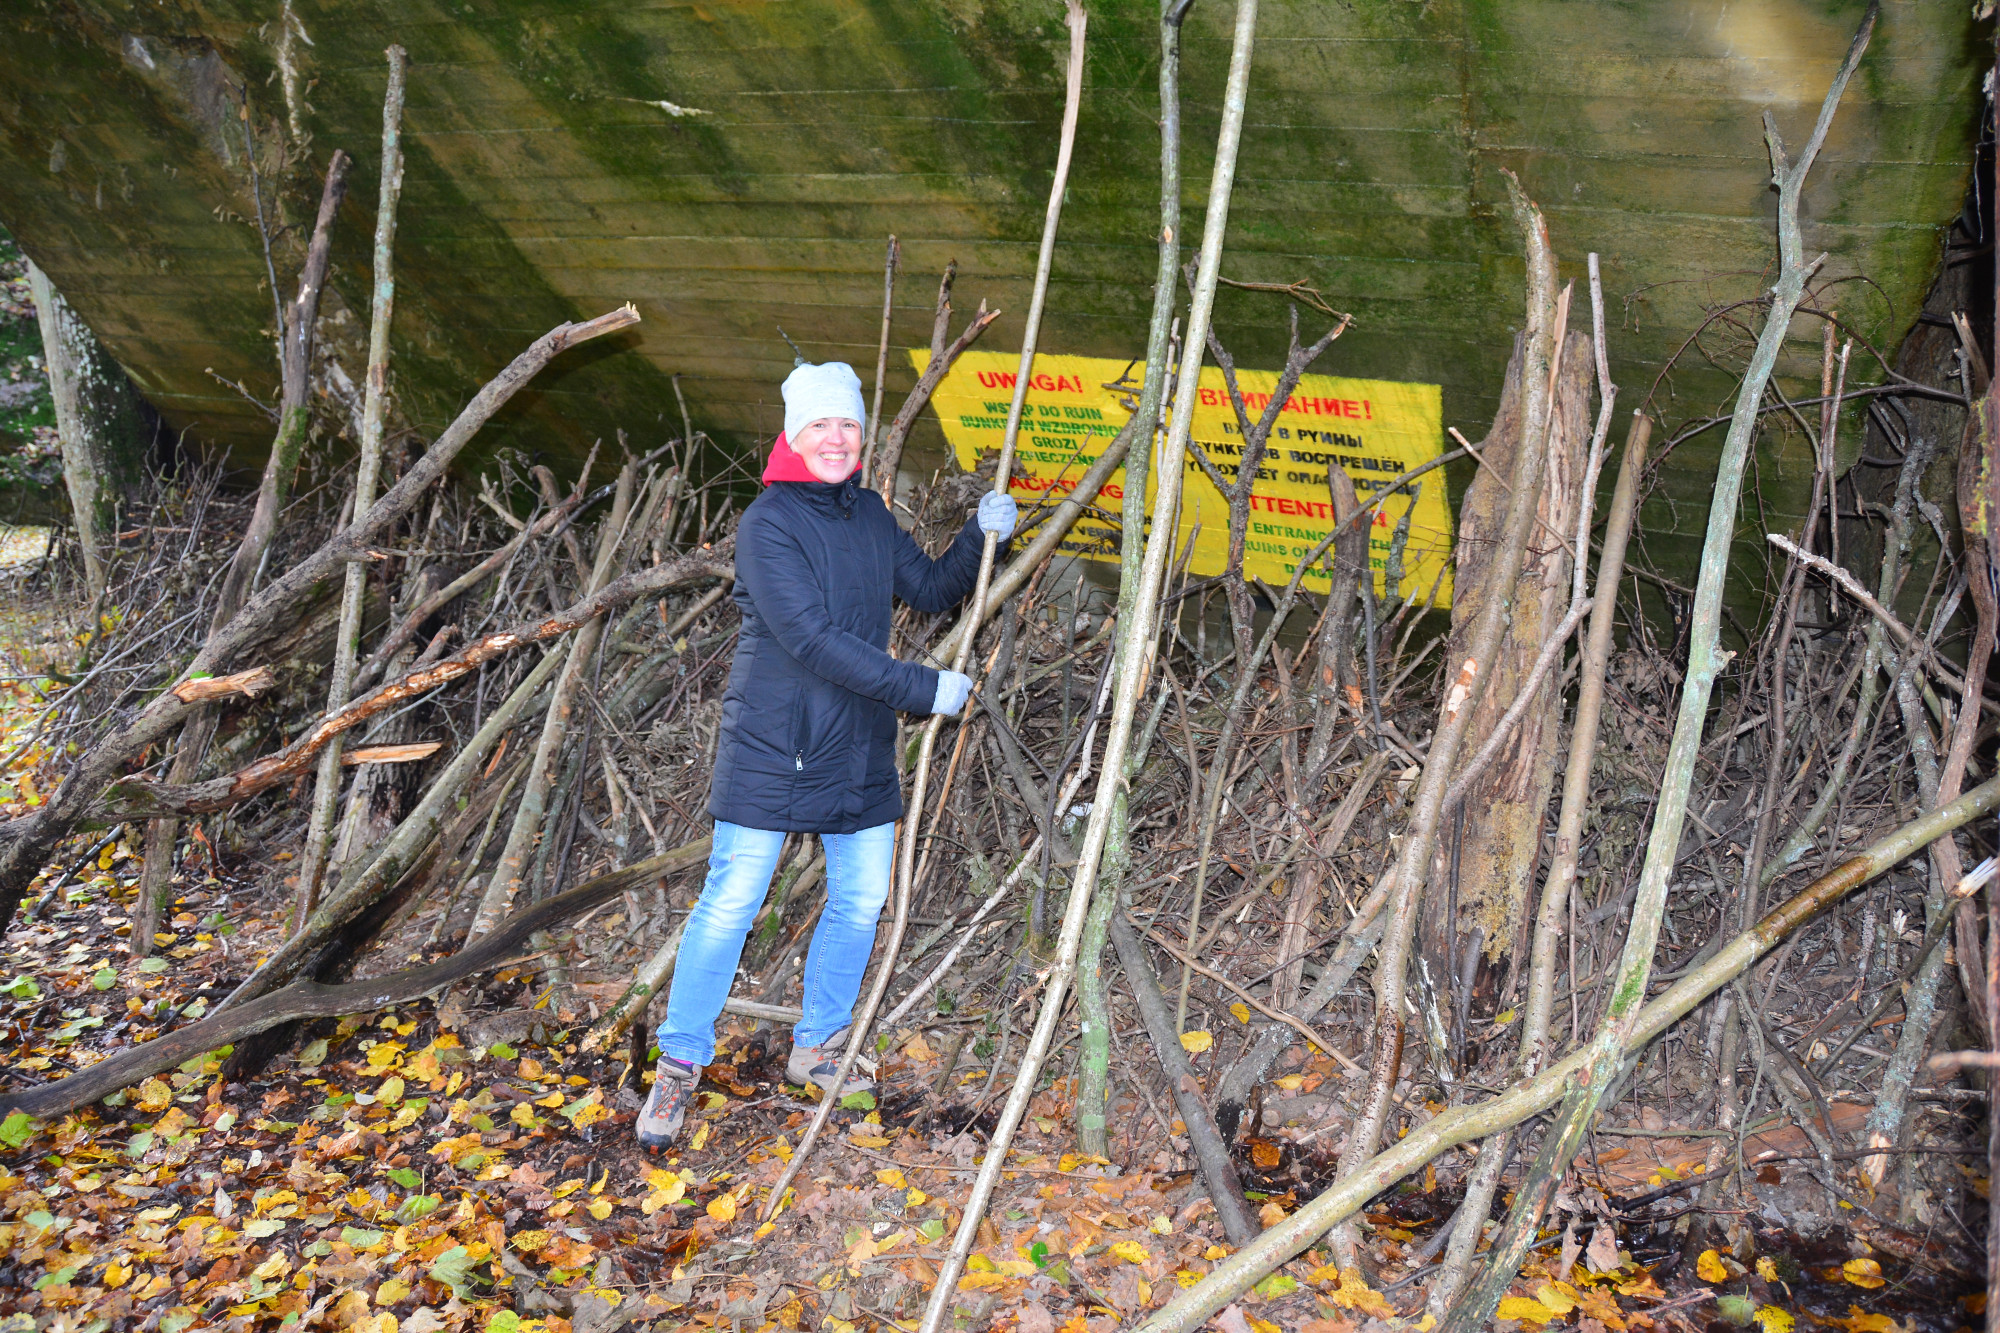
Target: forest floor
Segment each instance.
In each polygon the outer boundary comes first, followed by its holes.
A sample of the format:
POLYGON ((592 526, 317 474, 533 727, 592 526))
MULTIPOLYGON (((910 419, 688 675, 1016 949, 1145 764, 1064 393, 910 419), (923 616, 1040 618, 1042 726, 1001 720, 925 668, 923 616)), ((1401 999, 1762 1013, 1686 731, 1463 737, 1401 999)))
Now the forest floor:
MULTIPOLYGON (((657 1159, 638 1150, 629 1129, 637 1096, 624 1063, 579 1056, 572 1036, 629 978, 639 950, 615 918, 592 935, 615 943, 573 975, 572 1010, 550 1013, 550 991, 532 966, 510 968, 450 998, 317 1024, 257 1078, 225 1083, 219 1051, 50 1125, 13 1116, 0 1130, 0 1330, 66 1333, 277 1327, 420 1333, 452 1329, 602 1333, 619 1328, 914 1329, 993 1118, 984 1069, 958 1067, 974 1015, 896 1031, 883 1040, 882 1092, 839 1111, 840 1142, 826 1146, 774 1224, 756 1217, 812 1106, 783 1080, 784 1036, 748 1019, 728 1019, 685 1148, 657 1159)), ((1629 1215, 1631 1225, 1570 1226, 1515 1286, 1498 1328, 1706 1329, 1710 1310, 1781 1333, 1796 1321, 1864 1333, 1958 1328, 1979 1305, 1966 1282, 1861 1241, 1800 1242, 1771 1199, 1752 1221, 1759 1250, 1681 1264, 1671 1225, 1645 1220, 1634 1194, 1669 1195, 1706 1143, 1647 1124, 1601 1143, 1591 1180, 1600 1218, 1629 1215)), ((127 947, 138 850, 121 837, 37 883, 43 909, 18 921, 4 939, 0 1071, 11 1086, 52 1078, 199 1016, 284 937, 289 849, 218 845, 197 831, 154 955, 135 960, 127 947)), ((1111 1105, 1118 1164, 1075 1156, 1068 1076, 1037 1096, 959 1294, 959 1327, 1105 1333, 1162 1304, 1229 1253, 1197 1175, 1180 1167, 1152 1095, 1122 1084, 1111 1105)), ((1376 1202, 1362 1228, 1371 1272, 1339 1271, 1310 1252, 1217 1318, 1227 1333, 1421 1329, 1430 1240, 1457 1200, 1433 1169, 1376 1202)), ((1245 1185, 1268 1224, 1330 1180, 1334 1155, 1312 1127, 1359 1082, 1351 1064, 1294 1047, 1237 1151, 1245 1185)), ((0 619, 16 674, 45 650, 50 622, 25 603, 0 619)), ((13 754, 49 680, 7 683, 0 738, 13 754)), ((431 912, 408 921, 375 955, 377 968, 430 957, 431 912)), ((36 802, 32 749, 15 756, 7 794, 23 809, 36 802)), ((1779 1124, 1748 1145, 1768 1157, 1798 1152, 1779 1124)), ((1813 1190, 1802 1173, 1766 1164, 1760 1180, 1813 1190)), ((1224 1054, 1192 1040, 1198 1069, 1224 1054)))

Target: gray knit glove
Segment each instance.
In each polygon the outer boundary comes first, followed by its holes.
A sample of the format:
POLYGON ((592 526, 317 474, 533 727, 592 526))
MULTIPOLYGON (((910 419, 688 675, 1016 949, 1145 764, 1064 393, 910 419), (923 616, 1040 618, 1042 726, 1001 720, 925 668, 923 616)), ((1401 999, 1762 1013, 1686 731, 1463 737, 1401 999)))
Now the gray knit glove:
POLYGON ((940 670, 931 712, 938 715, 956 717, 964 708, 971 692, 973 683, 969 676, 951 670, 940 670))
POLYGON ((993 535, 1001 542, 1007 541, 1014 532, 1018 519, 1018 505, 1010 495, 996 492, 989 492, 980 499, 977 511, 978 524, 982 531, 993 535))

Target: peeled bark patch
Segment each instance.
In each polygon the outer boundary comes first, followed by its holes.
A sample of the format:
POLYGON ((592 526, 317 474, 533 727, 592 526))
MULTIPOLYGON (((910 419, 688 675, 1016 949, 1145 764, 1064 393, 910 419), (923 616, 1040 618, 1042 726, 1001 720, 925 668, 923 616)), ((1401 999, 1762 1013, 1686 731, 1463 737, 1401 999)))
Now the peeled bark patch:
MULTIPOLYGON (((1477 777, 1439 845, 1432 882, 1441 888, 1427 898, 1423 952, 1438 980, 1461 975, 1467 951, 1477 944, 1495 961, 1507 953, 1521 933, 1540 858, 1543 827, 1554 780, 1560 712, 1559 672, 1550 672, 1499 758, 1477 777)), ((1564 535, 1574 527, 1591 432, 1590 372, 1592 353, 1587 333, 1569 334, 1557 378, 1537 528, 1512 593, 1510 630, 1495 660, 1463 668, 1488 675, 1488 686, 1480 695, 1462 753, 1476 755, 1527 678, 1546 638, 1560 623, 1570 593, 1571 559, 1564 535)), ((1517 348, 1492 428, 1480 449, 1485 465, 1467 490, 1461 510, 1452 636, 1452 659, 1466 662, 1465 642, 1492 590, 1487 568, 1510 498, 1505 482, 1522 441, 1521 355, 1517 348)), ((1458 988, 1440 984, 1440 998, 1455 1004, 1458 988)))

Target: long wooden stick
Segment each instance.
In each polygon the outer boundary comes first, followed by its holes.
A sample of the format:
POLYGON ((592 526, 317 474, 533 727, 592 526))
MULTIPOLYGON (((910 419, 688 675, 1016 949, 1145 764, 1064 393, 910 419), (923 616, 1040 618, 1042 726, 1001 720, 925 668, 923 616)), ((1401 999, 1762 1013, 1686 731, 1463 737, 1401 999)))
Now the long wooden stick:
POLYGON ((869 476, 874 451, 879 439, 881 410, 893 313, 894 288, 900 253, 897 236, 891 234, 887 241, 884 275, 884 293, 880 336, 872 402, 860 471, 864 478, 869 476))
MULTIPOLYGON (((848 1042, 835 1074, 816 1107, 815 1114, 785 1170, 766 1198, 761 1219, 768 1221, 775 1212, 790 1181, 798 1174, 839 1099, 835 1091, 843 1085, 861 1054, 892 973, 907 925, 921 823, 936 740, 945 718, 933 714, 922 732, 907 820, 898 831, 894 916, 883 956, 863 1004, 853 1019, 848 1042)), ((1062 131, 1025 331, 1015 392, 992 489, 997 495, 1008 493, 1012 460, 1026 393, 1030 383, 1080 109, 1086 16, 1077 0, 1067 0, 1070 41, 1062 131)), ((976 627, 983 617, 998 544, 995 534, 985 533, 979 570, 966 615, 967 623, 976 627)), ((956 644, 951 669, 962 673, 970 657, 974 634, 968 631, 956 644)))
POLYGON ((1180 1039, 1178 1029, 1129 919, 1114 910, 1106 931, 1116 950, 1147 1033, 1168 1080, 1169 1088, 1225 1233, 1232 1246, 1246 1244, 1258 1234, 1259 1225, 1230 1158, 1228 1142, 1219 1131, 1180 1039))
POLYGON ((1825 97, 1814 131, 1796 163, 1789 161, 1773 117, 1765 112, 1765 131, 1779 193, 1777 226, 1781 271, 1772 291, 1772 304, 1746 372, 1718 462, 1692 612, 1688 665, 1625 943, 1599 1031, 1583 1054, 1586 1074, 1549 1131, 1480 1274, 1451 1307, 1441 1325, 1441 1333, 1470 1333, 1488 1322, 1534 1240, 1540 1220, 1606 1093, 1622 1068, 1629 1032, 1643 1006, 1715 679, 1730 657, 1720 649, 1722 600, 1735 534, 1744 470, 1758 423, 1758 411, 1806 282, 1818 263, 1806 261, 1798 214, 1801 191, 1847 83, 1868 44, 1880 6, 1873 0, 1825 97))
MULTIPOLYGON (((1181 102, 1179 90, 1180 40, 1188 4, 1161 0, 1159 18, 1158 120, 1160 129, 1160 184, 1155 283, 1139 402, 1124 431, 1141 442, 1126 468, 1120 514, 1120 566, 1117 614, 1120 626, 1129 624, 1144 575, 1144 519, 1154 443, 1164 404, 1179 273, 1181 102)), ((1102 964, 1112 916, 1123 895, 1130 861, 1129 794, 1123 785, 1117 789, 1099 882, 1079 947, 1079 1051, 1075 1117, 1078 1148, 1084 1155, 1109 1157, 1110 1037, 1114 1022, 1102 964)), ((1113 678, 1121 676, 1124 660, 1151 648, 1120 634, 1113 655, 1113 678)), ((1127 755, 1126 767, 1132 770, 1135 756, 1127 755)))
MULTIPOLYGON (((374 243, 371 323, 359 454, 352 511, 360 515, 373 505, 378 485, 386 410, 390 333, 394 303, 393 251, 403 174, 401 122, 404 107, 407 55, 401 45, 393 45, 386 50, 389 71, 383 111, 382 158, 374 243)), ((303 924, 316 900, 331 844, 340 788, 344 736, 335 736, 321 753, 301 865, 296 923, 303 924)), ((335 712, 348 701, 354 685, 367 578, 366 567, 356 563, 346 567, 333 658, 328 684, 327 712, 335 712)))
MULTIPOLYGON (((920 1333, 938 1333, 950 1316, 956 1291, 1013 1138, 1032 1096, 1076 969, 1082 932, 1104 856, 1117 790, 1127 782, 1125 763, 1140 698, 1153 665, 1151 652, 1131 653, 1116 677, 1111 719, 1092 807, 1066 905, 1055 961, 1047 974, 1040 1012, 1007 1100, 1001 1110, 953 1242, 927 1306, 920 1333)), ((1202 242, 1170 431, 1158 461, 1156 494, 1142 582, 1131 624, 1123 629, 1137 644, 1154 644, 1160 612, 1160 592, 1175 537, 1186 454, 1226 229, 1246 107, 1258 8, 1257 0, 1239 0, 1202 242)))
MULTIPOLYGON (((1184 1292, 1142 1325, 1138 1333, 1188 1333, 1359 1209, 1369 1200, 1453 1147, 1501 1132, 1554 1105, 1589 1065, 1594 1051, 1585 1047, 1486 1102, 1451 1109, 1414 1128, 1396 1144, 1371 1159, 1215 1267, 1204 1281, 1184 1292)), ((1789 936, 1856 889, 1943 837, 2000 806, 2000 777, 1919 818, 1859 852, 1768 913, 1638 1011, 1625 1033, 1621 1059, 1635 1057, 1660 1035, 1789 936)))
POLYGON ((1135 414, 1078 481, 1074 489, 1057 504, 1053 512, 1043 519, 1034 541, 1011 559, 1006 567, 993 575, 979 623, 966 616, 941 640, 934 651, 937 659, 955 660, 961 641, 973 633, 1019 590, 1043 563, 1053 557, 1075 524, 1092 505, 1106 482, 1131 456, 1129 447, 1141 425, 1135 414))

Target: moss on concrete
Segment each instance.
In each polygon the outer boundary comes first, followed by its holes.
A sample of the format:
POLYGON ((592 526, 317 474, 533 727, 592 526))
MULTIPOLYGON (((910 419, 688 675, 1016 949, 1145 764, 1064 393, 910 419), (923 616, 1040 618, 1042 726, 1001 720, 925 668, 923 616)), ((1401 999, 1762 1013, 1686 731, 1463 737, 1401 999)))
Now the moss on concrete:
MULTIPOLYGON (((936 271, 956 256, 964 307, 984 297, 1007 310, 988 345, 1017 339, 1060 114, 1061 7, 1038 0, 798 0, 788 3, 585 0, 292 0, 305 39, 282 43, 281 0, 192 0, 166 9, 107 0, 56 0, 0 22, 0 212, 174 423, 259 458, 270 427, 204 372, 270 385, 269 307, 231 99, 244 86, 265 145, 287 219, 308 214, 317 166, 336 145, 359 159, 331 278, 338 305, 363 310, 385 45, 398 40, 412 53, 397 329, 397 391, 411 420, 435 430, 490 371, 551 323, 635 300, 647 320, 623 345, 593 347, 544 376, 483 442, 568 459, 623 426, 641 443, 678 428, 668 375, 681 372, 697 422, 743 449, 779 423, 775 386, 790 363, 780 324, 814 356, 873 360, 883 236, 900 234, 906 263, 894 338, 924 342, 936 271)), ((1770 259, 1771 198, 1757 115, 1770 105, 1789 137, 1802 137, 1863 6, 1861 0, 1698 0, 1671 8, 1612 0, 1434 0, 1424 5, 1265 0, 1226 273, 1250 281, 1308 281, 1358 320, 1327 365, 1344 373, 1443 384, 1446 420, 1472 430, 1491 417, 1522 295, 1518 241, 1498 213, 1500 167, 1516 170, 1545 209, 1568 274, 1603 252, 1622 405, 1637 406, 1705 307, 1754 295, 1770 259)), ((1829 252, 1827 274, 1870 278, 1838 289, 1843 312, 1884 348, 1908 330, 1935 266, 1941 229, 1961 208, 1986 38, 1961 7, 1892 0, 1807 195, 1808 244, 1829 252)), ((1043 344, 1052 350, 1130 356, 1143 344, 1155 202, 1153 0, 1093 4, 1086 101, 1043 344)), ((1199 229, 1232 8, 1197 5, 1185 36, 1186 234, 1199 229)), ((1648 519, 1649 555, 1670 565, 1704 519, 1710 444, 1695 439, 1670 457, 1648 519)), ((1274 363, 1282 348, 1283 303, 1267 295, 1225 290, 1216 324, 1243 364, 1274 363)), ((1730 394, 1728 356, 1682 362, 1653 405, 1672 420, 1714 409, 1730 394)), ((1802 489, 1774 441, 1764 499, 1782 516, 1802 489)), ((1812 346, 1785 368, 1803 384, 1812 346)))

